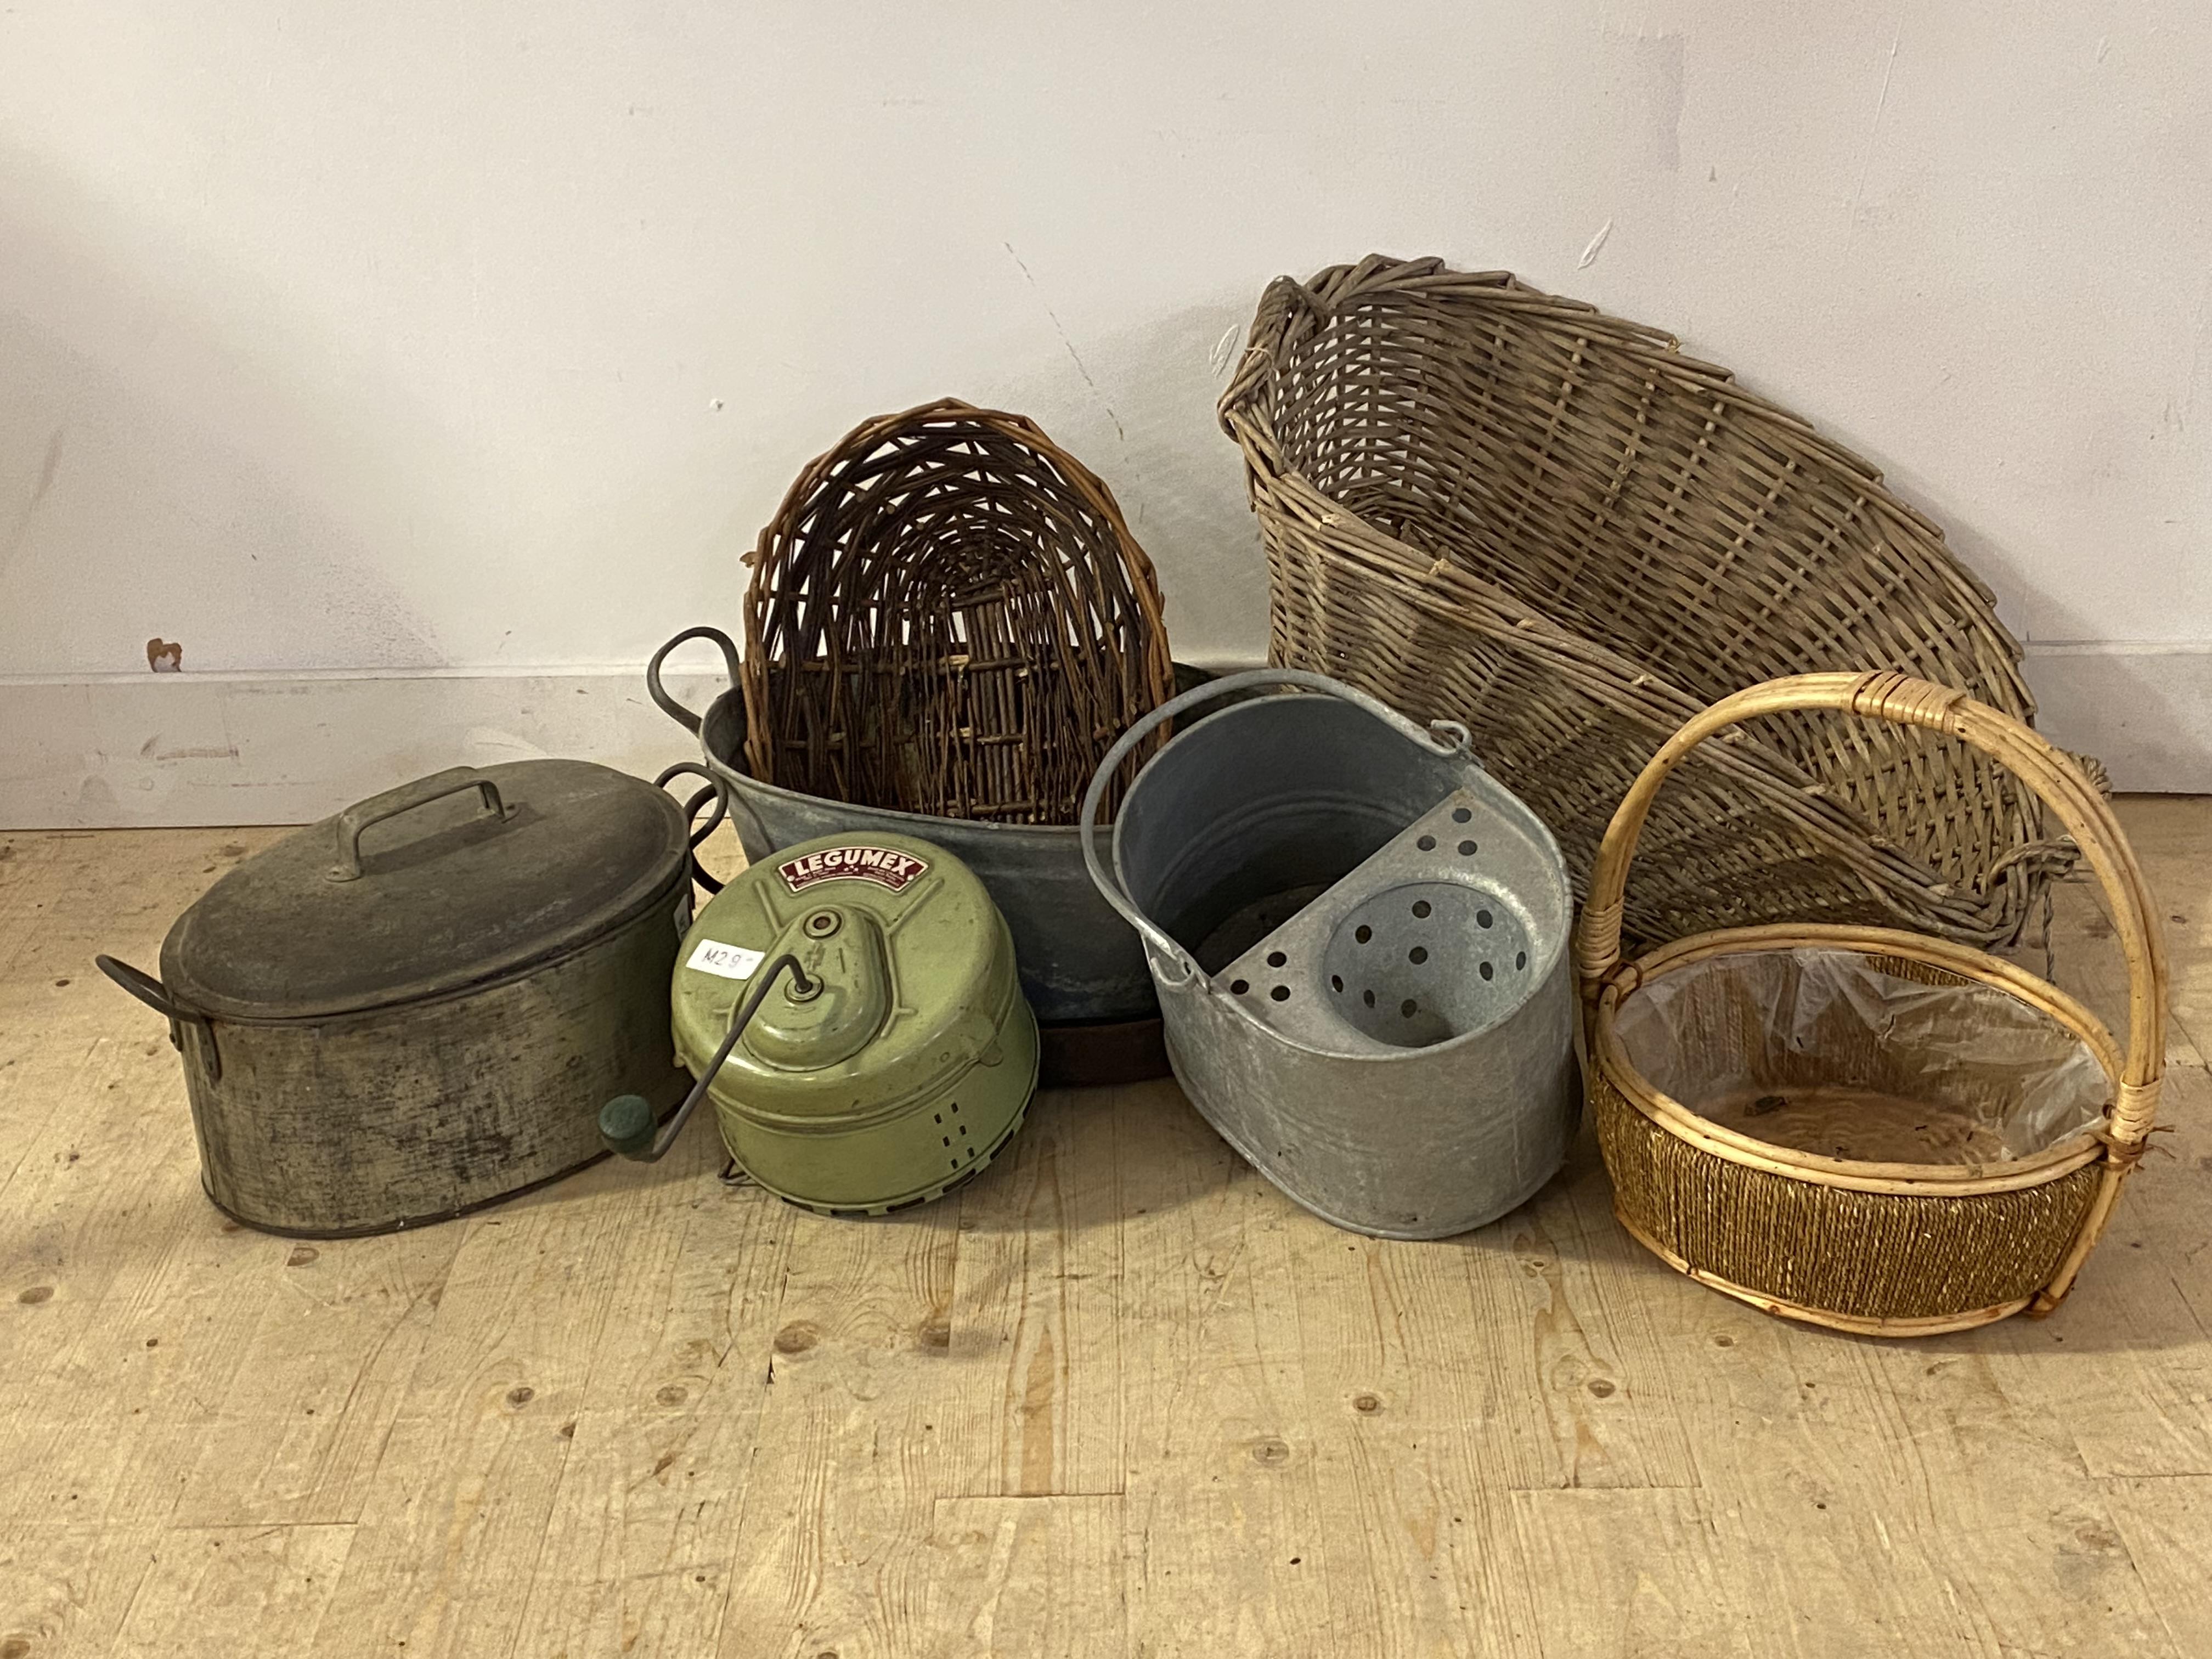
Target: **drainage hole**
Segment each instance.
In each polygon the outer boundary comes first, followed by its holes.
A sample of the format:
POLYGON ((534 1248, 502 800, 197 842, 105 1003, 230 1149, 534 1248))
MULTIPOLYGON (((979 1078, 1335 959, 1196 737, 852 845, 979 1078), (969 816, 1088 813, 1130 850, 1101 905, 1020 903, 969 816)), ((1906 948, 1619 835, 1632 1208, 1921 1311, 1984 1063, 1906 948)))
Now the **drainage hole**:
POLYGON ((959 1133, 964 1138, 969 1133, 966 1126, 963 1125, 959 1127, 959 1133))
POLYGON ((1432 907, 1427 900, 1416 901, 1412 907, 1412 914, 1418 919, 1426 919, 1432 914, 1432 907))
POLYGON ((1519 970, 1525 970, 1527 963, 1527 955, 1525 951, 1516 953, 1515 967, 1519 970))
POLYGON ((957 1115, 960 1109, 957 1102, 950 1103, 949 1109, 951 1113, 957 1115))
POLYGON ((1286 964, 1286 957, 1284 952, 1273 951, 1269 953, 1266 960, 1270 967, 1279 968, 1286 964))
POLYGON ((1423 851, 1432 851, 1437 845, 1436 838, 1432 836, 1425 834, 1417 840, 1417 847, 1423 851))
POLYGON ((1493 926, 1494 919, 1492 914, 1486 909, 1478 910, 1476 919, 1480 927, 1488 928, 1493 926))
POLYGON ((1376 1000, 1374 991, 1370 988, 1363 992, 1363 999, 1365 1006, 1370 1008, 1375 1007, 1376 1000))
POLYGON ((1455 823, 1464 824, 1471 820, 1472 815, 1471 810, 1462 806, 1454 810, 1452 817, 1455 823))
POLYGON ((1417 965, 1425 963, 1428 957, 1428 953, 1425 947, 1416 945, 1408 953, 1409 961, 1417 965))
POLYGON ((1481 978, 1486 981, 1491 980, 1493 976, 1493 966, 1490 962, 1485 961, 1480 964, 1479 972, 1481 978))
POLYGON ((942 1137, 944 1146, 948 1148, 951 1146, 951 1143, 950 1136, 942 1137))
POLYGON ((1355 931, 1355 939, 1361 944, 1369 943, 1372 937, 1372 930, 1370 926, 1363 924, 1355 931))
POLYGON ((1278 985, 1272 988, 1269 994, 1272 1000, 1279 1002, 1286 1001, 1291 994, 1290 988, 1285 985, 1278 985))
POLYGON ((1462 856, 1472 857, 1478 850, 1478 843, 1471 839, 1460 841, 1456 849, 1462 856))
POLYGON ((1401 1017, 1411 1018, 1418 1011, 1417 1000, 1408 998, 1401 1004, 1401 1017))
POLYGON ((1234 994, 1242 995, 1246 994, 1249 988, 1249 981, 1240 978, 1231 981, 1231 989, 1234 994))
POLYGON ((1344 988, 1343 981, 1341 976, 1333 975, 1330 979, 1333 990, 1340 994, 1344 988))

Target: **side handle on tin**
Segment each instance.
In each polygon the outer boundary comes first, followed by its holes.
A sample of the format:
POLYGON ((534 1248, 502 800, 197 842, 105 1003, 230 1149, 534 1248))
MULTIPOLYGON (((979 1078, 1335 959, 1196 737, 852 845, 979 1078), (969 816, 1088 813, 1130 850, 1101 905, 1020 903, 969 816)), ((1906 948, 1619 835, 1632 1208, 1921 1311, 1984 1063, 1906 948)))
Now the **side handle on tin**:
POLYGON ((702 731, 702 717, 672 696, 661 681, 661 669, 666 659, 676 648, 696 638, 714 641, 722 654, 730 688, 738 688, 740 679, 739 655, 735 644, 726 633, 709 625, 690 628, 672 637, 654 653, 646 669, 647 691, 655 705, 695 736, 702 731))
POLYGON ((95 955, 94 963, 101 972, 121 988, 173 1023, 199 1017, 180 1009, 172 1000, 165 986, 154 976, 110 955, 95 955))
POLYGON ((338 882, 359 879, 362 874, 359 842, 362 834, 369 827, 451 795, 473 789, 479 791, 484 812, 495 817, 504 817, 505 809, 495 781, 470 767, 449 769, 386 792, 346 809, 337 817, 336 830, 336 860, 326 878, 338 882))
POLYGON ((159 979, 110 955, 98 954, 94 963, 112 982, 161 1015, 169 1023, 171 1044, 182 1050, 180 1026, 188 1023, 198 1026, 205 1038, 209 1081, 220 1081, 222 1074, 220 1054, 213 1041, 213 1031, 205 1016, 179 1005, 159 979))

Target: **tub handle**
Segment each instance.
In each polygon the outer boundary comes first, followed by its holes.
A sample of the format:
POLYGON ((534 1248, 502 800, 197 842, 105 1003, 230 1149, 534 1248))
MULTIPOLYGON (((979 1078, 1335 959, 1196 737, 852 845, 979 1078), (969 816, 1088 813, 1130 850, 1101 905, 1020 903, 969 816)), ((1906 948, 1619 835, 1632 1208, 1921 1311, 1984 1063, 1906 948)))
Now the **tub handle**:
POLYGON ((682 762, 667 768, 654 780, 656 787, 664 788, 676 777, 689 775, 705 780, 708 787, 693 794, 682 806, 688 836, 688 859, 691 879, 710 894, 719 894, 725 884, 708 873, 696 858, 696 849, 722 823, 729 813, 730 794, 721 781, 699 763, 682 762), (714 810, 703 826, 697 826, 698 812, 712 799, 714 810))
POLYGON ((1331 678, 1307 671, 1287 668, 1266 668, 1239 672, 1210 681, 1160 704, 1131 726, 1102 759, 1085 791, 1078 820, 1085 867, 1097 890, 1157 955, 1182 970, 1177 986, 1205 976, 1190 954, 1133 904, 1114 871, 1109 872, 1097 848, 1097 811, 1111 778, 1127 757, 1155 730, 1183 712, 1231 693, 1272 686, 1291 686, 1333 696, 1364 709, 1401 737, 1437 754, 1472 762, 1469 729, 1457 721, 1436 721, 1426 731, 1378 699, 1331 678))
POLYGON ((672 696, 663 685, 660 674, 665 659, 678 647, 696 639, 708 639, 719 647, 723 658, 730 688, 737 689, 740 679, 739 654, 729 635, 709 625, 688 629, 669 640, 653 653, 646 669, 647 687, 653 702, 667 715, 696 736, 702 732, 702 718, 672 696))

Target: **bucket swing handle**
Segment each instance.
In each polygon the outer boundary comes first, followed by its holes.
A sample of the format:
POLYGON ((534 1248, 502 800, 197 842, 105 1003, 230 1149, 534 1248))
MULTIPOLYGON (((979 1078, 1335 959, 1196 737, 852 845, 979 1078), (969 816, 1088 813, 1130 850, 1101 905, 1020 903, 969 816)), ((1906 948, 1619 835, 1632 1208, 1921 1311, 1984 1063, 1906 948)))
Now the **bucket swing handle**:
POLYGON ((739 656, 735 644, 726 633, 709 625, 690 628, 672 637, 653 653, 645 671, 647 690, 655 705, 695 736, 701 732, 703 718, 677 700, 664 686, 660 671, 666 658, 678 647, 697 638, 713 641, 722 654, 730 687, 736 690, 740 679, 739 656))
POLYGON ((2030 1311, 2046 1314, 2064 1296, 2108 1217, 2120 1182, 2140 1158, 2156 1118, 2164 1065, 2168 972, 2152 893, 2109 804, 2076 763, 2026 724, 1956 690, 1893 672, 1812 673, 1774 680, 1729 696, 1704 709, 1664 743, 1637 778, 1608 824, 1595 862, 1577 941, 1577 969, 1586 1001, 1619 965, 1626 881, 1641 828, 1660 786, 1702 740, 1755 716, 1795 710, 1823 709, 1946 732, 2000 763, 2021 779, 2063 823, 2100 880, 2128 967, 2130 1006, 2125 1059, 2110 1115, 2104 1179, 2074 1243, 2030 1311))
POLYGON ((1206 976, 1187 951, 1139 910, 1101 855, 1097 842, 1097 811, 1109 781, 1130 754, 1154 731, 1185 711, 1229 695, 1273 687, 1292 687, 1333 696, 1364 709, 1400 737, 1434 753, 1473 763, 1468 728, 1457 721, 1437 720, 1425 730, 1376 698, 1329 677, 1295 668, 1265 668, 1238 672, 1212 680, 1162 703, 1132 725, 1103 757, 1085 791, 1078 820, 1085 867, 1097 890, 1141 937, 1153 953, 1179 971, 1172 984, 1179 986, 1206 976))

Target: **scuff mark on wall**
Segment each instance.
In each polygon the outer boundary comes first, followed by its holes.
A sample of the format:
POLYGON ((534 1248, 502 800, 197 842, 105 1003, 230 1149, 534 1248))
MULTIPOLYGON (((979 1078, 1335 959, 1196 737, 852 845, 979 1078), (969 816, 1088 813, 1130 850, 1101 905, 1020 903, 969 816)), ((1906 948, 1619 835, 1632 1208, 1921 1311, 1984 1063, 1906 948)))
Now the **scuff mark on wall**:
POLYGON ((1577 263, 1577 270, 1587 269, 1596 260, 1613 227, 1613 221, 1609 217, 1586 246, 1577 263))
POLYGON ((0 545, 0 570, 4 570, 11 562, 27 534, 34 515, 52 489, 60 465, 67 426, 57 426, 50 435, 41 468, 30 495, 10 529, 4 545, 0 545))
POLYGON ((1243 337, 1243 324, 1231 324, 1209 353, 1209 367, 1214 377, 1218 380, 1229 373, 1237 360, 1237 348, 1243 337))
POLYGON ((1890 90, 1901 40, 1902 27, 1901 21, 1897 27, 1885 65, 1885 70, 1862 157, 1862 162, 1851 204, 1852 217, 1856 218, 1863 195, 1875 145, 1890 90))
MULTIPOLYGON (((1045 312, 1079 374, 1093 393, 1098 397, 1101 407, 1113 425, 1121 443, 1127 446, 1127 434, 1120 417, 1104 398, 1103 392, 1082 361, 1065 328, 1049 304, 1045 304, 1045 312)), ((1034 276, 1008 240, 1001 244, 1033 289, 1038 287, 1034 276)))
POLYGON ((166 763, 196 759, 227 759, 234 761, 240 758, 240 751, 234 744, 219 746, 209 745, 183 747, 154 752, 151 757, 155 762, 166 763))
POLYGON ((145 649, 149 669, 155 672, 180 672, 182 665, 183 647, 180 642, 171 642, 156 636, 147 641, 145 649))
POLYGON ((1680 130, 1685 104, 1686 36, 1679 33, 1630 31, 1607 27, 1604 87, 1607 99, 1620 112, 1623 144, 1659 170, 1672 174, 1680 165, 1680 130))

